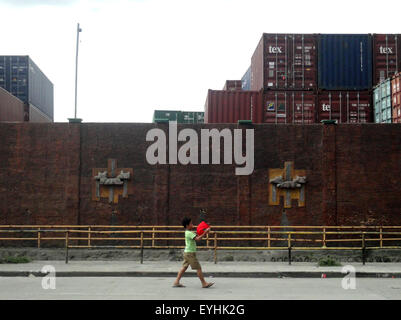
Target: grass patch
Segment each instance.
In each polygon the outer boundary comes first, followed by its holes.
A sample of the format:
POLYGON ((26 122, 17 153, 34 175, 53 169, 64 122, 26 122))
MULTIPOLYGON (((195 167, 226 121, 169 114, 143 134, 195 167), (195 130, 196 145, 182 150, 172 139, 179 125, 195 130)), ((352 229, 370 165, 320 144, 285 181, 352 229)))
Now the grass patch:
POLYGON ((328 258, 323 258, 318 261, 318 265, 321 266, 341 266, 341 263, 340 263, 334 259, 330 257, 326 257, 328 258))
POLYGON ((8 256, 9 257, 0 258, 0 264, 15 264, 24 263, 28 263, 32 261, 31 259, 25 256, 20 257, 8 256))

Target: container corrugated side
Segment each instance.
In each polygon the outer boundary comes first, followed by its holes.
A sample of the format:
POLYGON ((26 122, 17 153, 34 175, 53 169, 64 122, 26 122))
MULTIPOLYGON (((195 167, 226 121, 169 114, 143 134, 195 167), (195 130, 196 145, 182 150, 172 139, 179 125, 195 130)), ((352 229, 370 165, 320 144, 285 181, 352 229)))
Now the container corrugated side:
POLYGON ((53 120, 54 114, 54 91, 52 82, 46 76, 33 61, 29 57, 29 78, 28 82, 29 86, 29 103, 31 103, 53 120))
POLYGON ((373 74, 373 84, 376 85, 385 80, 394 76, 397 72, 401 71, 401 34, 373 34, 373 74))
POLYGON ((14 96, 4 89, 0 87, 0 122, 4 121, 5 122, 9 121, 12 122, 17 121, 15 122, 20 122, 24 121, 26 116, 25 111, 24 104, 21 100, 14 96))
POLYGON ((369 34, 323 34, 319 36, 318 80, 319 89, 330 90, 370 90, 372 86, 372 38, 369 34))
POLYGON ((251 90, 269 89, 276 90, 280 89, 297 90, 313 90, 317 88, 317 39, 315 34, 263 34, 261 41, 256 49, 251 61, 251 90))
POLYGON ((372 122, 372 110, 371 101, 372 99, 370 91, 324 91, 319 93, 318 98, 317 119, 319 123, 323 120, 335 120, 339 123, 365 123, 372 122))
POLYGON ((374 88, 373 94, 374 118, 374 123, 392 123, 392 106, 391 83, 391 79, 387 79, 374 88))
POLYGON ((401 123, 401 73, 397 73, 392 79, 391 83, 392 85, 392 112, 393 122, 396 123, 401 123))
POLYGON ((263 89, 263 80, 264 58, 264 35, 262 35, 262 37, 259 42, 251 58, 251 81, 250 90, 254 91, 258 91, 262 89, 263 89))
POLYGON ((262 98, 261 92, 251 91, 229 91, 209 90, 208 93, 205 105, 205 123, 236 123, 240 120, 250 120, 255 121, 253 113, 257 110, 261 110, 262 98))

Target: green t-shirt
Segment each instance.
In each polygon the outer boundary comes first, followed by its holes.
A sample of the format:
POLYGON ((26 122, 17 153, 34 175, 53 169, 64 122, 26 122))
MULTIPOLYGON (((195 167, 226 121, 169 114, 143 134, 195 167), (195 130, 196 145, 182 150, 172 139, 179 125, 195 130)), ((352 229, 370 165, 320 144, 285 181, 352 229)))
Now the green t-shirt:
POLYGON ((184 252, 196 252, 196 242, 194 239, 196 236, 197 235, 193 232, 186 230, 185 233, 185 242, 186 246, 184 252))

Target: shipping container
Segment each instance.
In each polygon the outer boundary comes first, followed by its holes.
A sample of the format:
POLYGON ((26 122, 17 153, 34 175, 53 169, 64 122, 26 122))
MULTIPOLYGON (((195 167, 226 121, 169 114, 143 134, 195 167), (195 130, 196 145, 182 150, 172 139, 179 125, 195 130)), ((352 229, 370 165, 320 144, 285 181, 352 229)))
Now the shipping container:
POLYGON ((396 74, 397 72, 401 71, 401 34, 373 34, 373 55, 374 85, 378 84, 386 79, 390 78, 396 74))
POLYGON ((186 111, 182 111, 182 123, 190 123, 192 124, 197 123, 204 123, 204 112, 198 112, 186 111))
POLYGON ((374 116, 374 123, 392 123, 392 106, 391 83, 391 79, 387 79, 374 88, 373 96, 374 116))
POLYGON ((4 89, 0 87, 0 122, 23 122, 26 116, 24 102, 17 98, 4 89))
POLYGON ((372 122, 371 94, 370 91, 364 91, 360 92, 356 91, 323 91, 318 94, 317 122, 324 120, 334 120, 338 123, 365 123, 372 122))
POLYGON ((54 111, 54 106, 53 85, 43 72, 36 65, 29 56, 0 56, 0 86, 17 97, 25 103, 32 104, 35 106, 53 121, 54 111))
POLYGON ((318 63, 318 83, 319 89, 330 90, 368 90, 372 89, 372 37, 368 34, 319 34, 318 49, 319 54, 318 63))
POLYGON ((262 109, 262 92, 254 91, 229 91, 209 90, 208 93, 205 105, 205 123, 236 123, 240 120, 253 120, 254 116, 252 113, 262 109))
POLYGON ((392 114, 393 122, 396 123, 401 123, 401 73, 397 73, 392 79, 391 84, 392 82, 392 114))
POLYGON ((251 87, 251 67, 249 67, 241 79, 242 86, 242 90, 249 91, 251 87))
POLYGON ((183 111, 169 110, 155 110, 154 113, 153 118, 153 122, 155 122, 160 119, 163 120, 173 121, 177 121, 179 123, 203 123, 204 121, 204 112, 183 111))
POLYGON ((251 59, 251 90, 270 89, 275 90, 279 89, 308 90, 314 90, 317 86, 317 39, 315 34, 264 34, 263 35, 251 59))
POLYGON ((182 122, 182 120, 181 115, 182 117, 181 111, 165 110, 155 110, 153 116, 153 122, 154 122, 158 119, 168 120, 169 121, 173 121, 182 122))
POLYGON ((223 90, 242 90, 242 81, 240 80, 226 80, 225 84, 223 88, 223 90))
POLYGON ((314 92, 306 91, 267 91, 263 96, 263 104, 262 108, 256 112, 257 116, 256 117, 255 122, 260 123, 268 123, 307 124, 311 124, 316 122, 316 95, 314 92))
POLYGON ((53 122, 53 121, 50 117, 45 114, 39 109, 34 106, 35 105, 29 104, 29 122, 38 123, 46 123, 53 122))

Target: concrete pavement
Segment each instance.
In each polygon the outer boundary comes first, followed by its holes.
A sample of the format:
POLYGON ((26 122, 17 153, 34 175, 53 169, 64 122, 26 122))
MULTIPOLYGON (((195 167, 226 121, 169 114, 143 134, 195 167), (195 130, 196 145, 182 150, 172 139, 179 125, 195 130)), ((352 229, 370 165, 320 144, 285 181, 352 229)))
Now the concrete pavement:
MULTIPOLYGON (((89 299, 100 300, 159 300, 154 303, 155 306, 170 305, 178 306, 185 305, 185 300, 197 300, 201 304, 212 304, 218 306, 225 303, 237 305, 246 303, 247 300, 296 300, 300 299, 315 300, 379 300, 388 299, 397 300, 401 299, 401 279, 389 279, 357 278, 355 288, 346 290, 342 286, 342 279, 278 278, 234 278, 208 278, 208 281, 214 281, 215 285, 207 289, 201 288, 200 282, 197 278, 183 276, 182 283, 187 287, 183 288, 172 288, 173 278, 157 277, 89 277, 79 277, 75 278, 57 277, 54 282, 54 288, 43 287, 44 278, 32 277, 0 277, 0 300, 85 300, 89 299)), ((150 315, 155 313, 155 308, 149 309, 152 304, 140 302, 129 307, 130 310, 142 310, 150 315)), ((266 310, 266 305, 264 301, 254 309, 260 311, 266 310)), ((246 314, 253 310, 247 307, 246 314)), ((146 319, 156 319, 149 315, 146 319)), ((199 315, 199 309, 194 313, 199 315)))
MULTIPOLYGON (((381 278, 401 278, 401 263, 367 263, 365 266, 360 263, 342 263, 342 266, 336 267, 319 267, 316 263, 294 262, 290 265, 286 262, 220 262, 216 264, 210 262, 200 261, 204 273, 206 277, 249 278, 319 278, 323 277, 332 278, 343 278, 348 271, 343 270, 343 266, 351 266, 351 271, 355 271, 356 277, 381 278)), ((49 265, 54 267, 57 277, 175 277, 181 266, 181 262, 177 261, 146 261, 142 264, 137 261, 71 261, 67 264, 62 261, 49 261, 36 261, 24 264, 0 264, 0 277, 8 277, 13 276, 18 277, 39 276, 43 276, 48 273, 42 268, 49 265)), ((189 268, 186 273, 186 277, 191 277, 196 276, 196 272, 189 268)))

